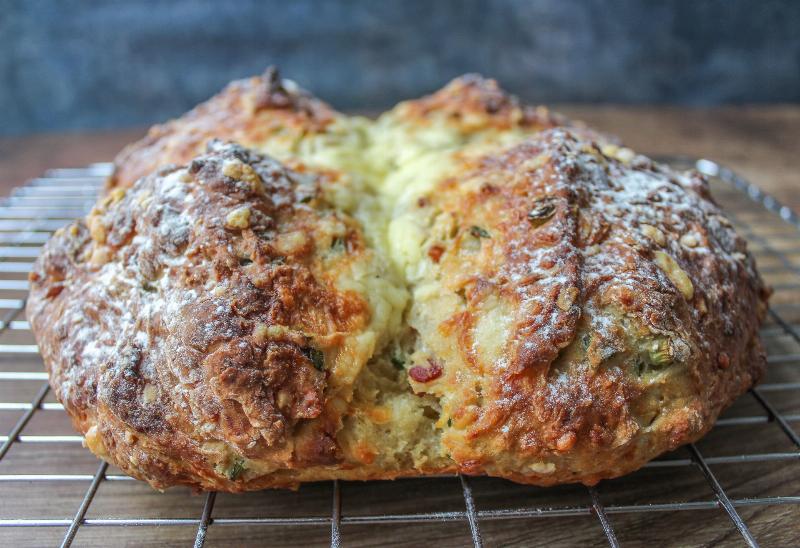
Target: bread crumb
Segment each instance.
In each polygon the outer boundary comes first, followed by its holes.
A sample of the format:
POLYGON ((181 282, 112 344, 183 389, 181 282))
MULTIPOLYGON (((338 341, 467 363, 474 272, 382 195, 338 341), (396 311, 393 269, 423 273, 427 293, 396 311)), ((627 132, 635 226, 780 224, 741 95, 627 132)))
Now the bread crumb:
POLYGON ((83 445, 92 451, 96 455, 104 458, 108 457, 107 451, 101 436, 97 429, 97 425, 92 425, 84 436, 83 445))
POLYGON ((255 325, 253 332, 253 336, 254 340, 258 343, 262 343, 266 341, 269 330, 269 326, 265 323, 261 322, 255 325))
POLYGON ((251 210, 247 207, 240 207, 228 213, 226 220, 226 226, 230 228, 241 229, 245 229, 249 227, 250 222, 251 210))
POLYGON ((222 170, 222 174, 227 177, 237 180, 241 180, 250 184, 254 190, 258 190, 261 186, 262 182, 261 178, 255 170, 250 165, 237 160, 227 160, 223 163, 222 170))
POLYGON ((656 227, 648 224, 640 224, 641 231, 646 237, 658 245, 663 247, 666 243, 666 239, 662 231, 656 227))
POLYGON ((528 466, 530 471, 539 474, 552 474, 555 470, 555 464, 550 462, 535 462, 528 466))
POLYGON ((698 243, 699 243, 695 235, 691 233, 687 233, 682 236, 679 241, 684 246, 688 248, 693 248, 697 247, 698 243))
POLYGON ((143 402, 146 404, 149 404, 156 400, 157 394, 157 389, 151 384, 146 384, 143 390, 142 395, 143 402))
POLYGON ((106 228, 100 215, 96 214, 88 217, 86 221, 89 229, 90 234, 93 240, 99 244, 104 244, 106 240, 107 234, 106 228))

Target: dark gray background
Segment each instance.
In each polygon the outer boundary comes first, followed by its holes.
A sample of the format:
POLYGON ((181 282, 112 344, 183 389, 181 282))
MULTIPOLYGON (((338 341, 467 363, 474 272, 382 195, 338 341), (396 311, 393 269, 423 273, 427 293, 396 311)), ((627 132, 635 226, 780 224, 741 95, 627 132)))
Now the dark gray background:
POLYGON ((48 130, 115 127, 148 124, 180 113, 217 91, 229 80, 261 72, 268 64, 278 64, 285 74, 341 109, 386 107, 397 100, 430 91, 457 74, 473 71, 498 78, 506 87, 532 101, 555 102, 673 103, 695 105, 750 102, 800 102, 800 2, 793 0, 645 1, 641 0, 439 1, 428 0, 378 1, 245 0, 237 1, 44 1, 0 0, 0 134, 16 134, 48 130))

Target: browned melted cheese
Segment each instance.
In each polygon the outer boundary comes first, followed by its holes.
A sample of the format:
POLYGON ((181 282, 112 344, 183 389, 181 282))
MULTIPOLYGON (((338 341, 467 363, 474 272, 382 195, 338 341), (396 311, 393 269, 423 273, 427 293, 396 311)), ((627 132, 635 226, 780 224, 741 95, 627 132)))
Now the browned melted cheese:
POLYGON ((42 344, 60 399, 84 431, 92 421, 104 446, 131 457, 117 462, 132 474, 149 478, 155 485, 166 485, 172 475, 216 476, 214 466, 225 466, 230 446, 239 455, 274 467, 336 461, 337 451, 333 438, 339 421, 333 411, 321 418, 327 400, 337 392, 326 388, 326 370, 367 327, 370 317, 368 301, 353 291, 337 289, 337 274, 369 260, 358 225, 323 202, 317 177, 290 172, 272 160, 252 155, 239 147, 212 143, 210 153, 193 160, 186 169, 169 168, 143 180, 128 193, 116 191, 97 207, 87 219, 58 232, 31 278, 35 293, 46 287, 48 300, 32 305, 30 319, 37 332, 48 332, 52 344, 42 344), (307 421, 301 436, 294 428, 300 420, 307 421))
POLYGON ((589 482, 605 477, 612 460, 621 472, 628 463, 616 460, 622 452, 631 462, 640 460, 642 450, 669 450, 706 431, 732 394, 742 392, 762 375, 765 363, 757 333, 767 294, 745 245, 709 198, 707 183, 697 174, 675 174, 641 156, 623 161, 564 130, 555 130, 496 155, 488 156, 438 184, 418 204, 419 216, 428 220, 428 247, 436 252, 424 254, 410 321, 418 331, 426 354, 444 367, 439 380, 413 383, 415 389, 434 394, 442 400, 442 413, 456 427, 443 429, 444 442, 455 459, 472 472, 520 477, 531 472, 539 483, 556 483, 572 476, 589 482))

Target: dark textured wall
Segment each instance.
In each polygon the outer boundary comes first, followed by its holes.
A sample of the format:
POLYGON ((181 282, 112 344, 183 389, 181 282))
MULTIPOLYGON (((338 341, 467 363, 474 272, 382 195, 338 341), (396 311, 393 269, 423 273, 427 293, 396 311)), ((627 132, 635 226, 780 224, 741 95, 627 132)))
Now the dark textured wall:
POLYGON ((180 0, 74 1, 0 0, 0 133, 7 134, 66 128, 98 128, 146 124, 181 113, 232 79, 260 72, 268 64, 278 64, 285 74, 341 108, 376 108, 434 89, 455 75, 473 70, 498 78, 505 86, 532 101, 664 102, 703 105, 734 102, 800 101, 800 2, 793 0, 666 0, 661 2, 638 0, 440 1, 426 0, 380 1, 265 0, 217 1, 180 0))

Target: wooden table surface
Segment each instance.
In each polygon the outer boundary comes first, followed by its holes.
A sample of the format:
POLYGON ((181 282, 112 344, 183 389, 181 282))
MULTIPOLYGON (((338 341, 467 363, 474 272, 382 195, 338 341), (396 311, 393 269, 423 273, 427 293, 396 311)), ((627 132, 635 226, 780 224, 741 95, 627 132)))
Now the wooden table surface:
MULTIPOLYGON (((643 153, 703 156, 729 166, 800 211, 800 105, 702 110, 656 107, 565 107, 559 110, 617 136, 643 153)), ((762 546, 791 546, 800 543, 800 504, 748 504, 760 497, 784 497, 795 502, 800 491, 800 464, 796 447, 774 421, 759 421, 765 412, 751 393, 740 398, 722 417, 730 423, 716 428, 696 446, 711 462, 712 473, 737 505, 737 510, 762 546), (738 462, 736 455, 763 455, 760 461, 738 462)), ((597 494, 605 506, 617 509, 608 515, 622 546, 651 546, 653 539, 664 539, 662 546, 742 546, 742 541, 723 510, 705 505, 713 496, 704 474, 695 466, 656 466, 598 485, 597 494), (632 513, 624 508, 642 504, 698 504, 693 510, 632 513)), ((109 161, 122 146, 142 135, 143 129, 99 133, 41 135, 18 138, 0 138, 0 196, 50 167, 79 167, 96 161, 109 161)), ((378 512, 412 513, 464 511, 459 482, 454 478, 364 484, 346 481, 342 485, 342 516, 372 515, 378 512)), ((479 520, 486 546, 608 546, 597 519, 587 511, 584 515, 514 520, 479 520)), ((143 483, 103 480, 85 517, 114 519, 198 517, 205 499, 178 488, 158 495, 143 483)), ((0 518, 71 519, 90 482, 86 480, 42 483, 10 480, 2 485, 0 518)), ((330 512, 331 488, 329 482, 305 486, 296 493, 269 491, 217 497, 213 517, 326 516, 330 512)), ((453 547, 470 545, 469 527, 462 521, 374 525, 342 523, 344 546, 371 546, 378 535, 389 546, 418 546, 421 539, 432 546, 453 547)), ((16 443, 0 462, 0 474, 94 474, 98 461, 78 443, 16 443)), ((477 509, 550 508, 587 507, 587 491, 579 485, 539 490, 489 478, 471 479, 477 509)), ((328 543, 330 526, 228 526, 211 524, 206 546, 316 546, 328 543)), ((74 546, 192 546, 198 525, 122 527, 82 525, 74 546)), ((765 327, 764 340, 772 360, 763 386, 778 383, 800 386, 800 344, 772 322, 765 327)), ((755 240, 753 250, 769 282, 779 288, 772 300, 795 326, 800 320, 796 288, 800 286, 799 270, 787 270, 755 240)), ((0 527, 0 546, 58 545, 66 532, 65 525, 42 527, 0 527)), ((740 217, 770 237, 800 265, 795 229, 763 213, 740 217)), ((64 412, 45 409, 38 411, 22 433, 33 436, 74 434, 64 412)), ((773 407, 791 420, 795 432, 800 424, 800 400, 797 389, 765 392, 773 407)), ((30 402, 45 380, 0 383, 0 402, 30 402)), ((0 368, 39 373, 43 367, 37 354, 7 356, 0 368)), ((733 191, 716 193, 726 211, 760 210, 742 195, 733 191)), ((0 331, 0 345, 30 345, 35 343, 27 331, 0 331)), ((8 433, 23 411, 0 411, 0 434, 8 433)), ((690 460, 689 450, 683 447, 665 458, 690 460)), ((0 298, 19 298, 24 294, 5 291, 0 298)), ((2 272, 0 280, 22 278, 2 272)), ((51 392, 44 403, 55 403, 51 392)), ((121 472, 111 466, 112 478, 121 472)))
MULTIPOLYGON (((702 109, 670 107, 574 106, 564 105, 555 109, 602 130, 619 136, 629 146, 644 154, 679 154, 709 158, 733 168, 796 210, 800 209, 800 105, 733 107, 702 109)), ((5 195, 13 187, 51 167, 80 167, 88 163, 111 160, 119 149, 144 134, 144 128, 105 132, 49 134, 0 138, 0 195, 5 195)))

